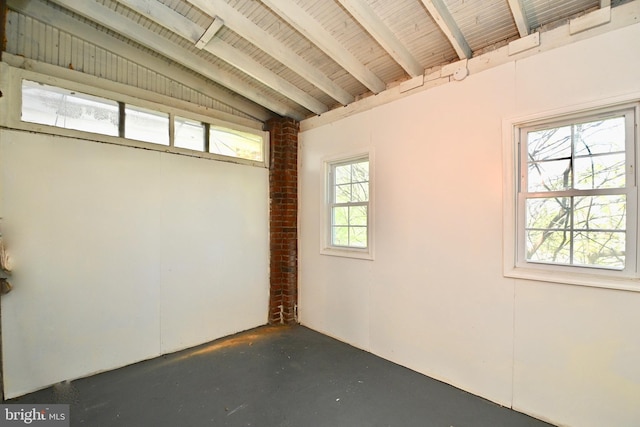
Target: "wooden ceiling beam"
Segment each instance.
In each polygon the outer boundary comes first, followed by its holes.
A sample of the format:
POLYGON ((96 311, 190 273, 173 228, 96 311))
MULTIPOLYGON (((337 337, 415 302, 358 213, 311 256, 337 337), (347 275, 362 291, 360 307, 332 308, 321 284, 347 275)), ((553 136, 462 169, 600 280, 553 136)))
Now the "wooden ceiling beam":
POLYGON ((295 118, 301 116, 298 112, 282 103, 272 100, 250 88, 246 83, 231 74, 216 67, 210 62, 172 43, 163 37, 138 25, 134 25, 131 20, 125 18, 120 14, 108 8, 93 1, 79 0, 52 0, 57 4, 106 27, 152 50, 181 64, 235 92, 259 104, 280 115, 295 118))
POLYGON ((189 0, 189 2, 211 16, 216 16, 224 20, 225 26, 292 70, 310 83, 343 105, 347 105, 355 101, 355 97, 339 86, 314 66, 291 50, 273 36, 258 27, 254 23, 224 1, 220 0, 189 0))
POLYGON ((216 100, 248 115, 262 122, 266 121, 275 116, 272 111, 248 99, 241 97, 218 86, 210 79, 188 72, 165 59, 144 52, 132 45, 112 37, 108 37, 88 24, 80 22, 69 15, 44 4, 40 2, 15 0, 8 0, 8 5, 14 10, 55 27, 71 35, 103 48, 122 58, 139 64, 153 70, 170 79, 178 81, 216 100))
POLYGON ((424 5, 427 9, 429 13, 435 21, 458 55, 460 59, 467 59, 472 56, 472 52, 467 42, 460 29, 442 0, 421 0, 424 5))
POLYGON ((393 33, 373 11, 370 7, 360 1, 354 0, 338 0, 340 4, 344 7, 387 52, 411 77, 417 77, 424 74, 424 69, 408 50, 396 37, 393 33))
POLYGON ((270 0, 262 0, 262 2, 305 37, 309 40, 370 90, 376 94, 386 90, 386 84, 369 69, 364 65, 348 50, 341 44, 314 18, 298 5, 294 2, 290 1, 270 0))
POLYGON ((514 19, 517 28, 521 38, 528 36, 530 32, 530 29, 521 0, 507 0, 514 19))
POLYGON ((215 16, 213 21, 203 34, 200 37, 196 42, 195 45, 198 49, 203 49, 215 36, 222 28, 225 24, 223 20, 217 16, 215 16))
MULTIPOLYGON (((260 82, 316 114, 321 114, 329 110, 327 106, 276 74, 259 63, 246 54, 219 39, 213 39, 202 48, 260 82)), ((162 26, 189 40, 196 45, 207 31, 184 16, 155 0, 117 0, 117 1, 162 26)), ((195 71, 200 72, 197 68, 195 71)))

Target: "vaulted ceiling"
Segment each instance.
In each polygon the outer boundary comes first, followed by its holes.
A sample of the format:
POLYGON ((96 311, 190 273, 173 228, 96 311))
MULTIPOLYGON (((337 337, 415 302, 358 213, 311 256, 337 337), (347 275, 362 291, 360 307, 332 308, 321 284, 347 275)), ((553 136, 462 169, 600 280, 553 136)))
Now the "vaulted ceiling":
MULTIPOLYGON (((223 100, 237 98, 274 116, 284 116, 302 120, 380 93, 404 82, 420 84, 424 75, 444 65, 472 57, 601 8, 615 6, 625 1, 576 0, 193 0, 52 0, 58 9, 92 24, 97 30, 150 50, 211 81, 218 92, 208 94, 223 100)), ((25 0, 8 0, 9 7, 24 8, 25 0)), ((50 5, 50 1, 36 0, 44 4, 50 5)))

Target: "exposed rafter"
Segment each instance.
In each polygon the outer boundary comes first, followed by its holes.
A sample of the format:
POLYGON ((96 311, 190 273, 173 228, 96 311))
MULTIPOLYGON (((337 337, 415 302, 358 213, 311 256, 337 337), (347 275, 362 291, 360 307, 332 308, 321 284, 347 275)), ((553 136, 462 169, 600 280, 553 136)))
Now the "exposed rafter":
POLYGON ((168 56, 175 61, 193 70, 263 106, 281 115, 301 118, 300 113, 275 100, 269 99, 265 96, 251 89, 243 82, 226 72, 214 66, 208 61, 194 54, 188 52, 159 35, 140 26, 132 25, 132 21, 118 13, 93 1, 79 0, 52 0, 56 3, 85 17, 103 25, 155 51, 164 56, 168 56))
POLYGON ((224 20, 226 26, 292 70, 319 89, 343 105, 346 105, 354 101, 354 97, 335 83, 314 66, 293 52, 272 36, 258 27, 252 22, 224 1, 218 0, 188 0, 194 5, 210 15, 219 17, 224 20))
POLYGON ((131 45, 115 38, 107 37, 90 25, 81 22, 64 13, 43 4, 34 2, 26 2, 18 0, 7 0, 8 5, 11 9, 16 10, 23 14, 53 26, 67 33, 106 49, 121 57, 148 67, 171 79, 177 80, 195 90, 208 95, 231 107, 243 112, 261 121, 265 121, 274 116, 265 108, 256 103, 224 91, 212 84, 211 80, 199 77, 191 73, 186 72, 156 56, 143 52, 131 45))
POLYGON ((220 17, 215 16, 213 21, 206 30, 200 37, 195 44, 198 49, 203 49, 215 36, 222 28, 224 26, 224 22, 220 17))
POLYGON ((393 33, 371 9, 365 4, 356 0, 338 0, 349 12, 388 53, 411 77, 416 77, 424 74, 424 69, 416 59, 411 54, 401 42, 397 39, 393 33))
POLYGON ((529 34, 530 30, 528 21, 526 17, 525 12, 521 0, 507 0, 512 13, 516 26, 521 37, 525 37, 529 34))
MULTIPOLYGON (((622 8, 636 11, 640 0, 626 1, 598 0, 593 1, 573 0, 558 8, 554 2, 525 0, 404 0, 400 1, 348 0, 318 1, 294 0, 1 0, 13 5, 8 20, 7 54, 33 62, 34 67, 49 64, 54 67, 73 62, 77 71, 88 75, 68 74, 81 79, 98 74, 122 82, 126 63, 132 84, 145 87, 150 98, 156 96, 151 85, 133 81, 137 64, 202 93, 205 97, 189 92, 194 104, 216 109, 215 114, 229 114, 244 120, 266 120, 279 114, 299 121, 326 113, 344 104, 343 114, 356 109, 357 105, 370 105, 453 79, 460 79, 473 70, 473 52, 488 52, 508 41, 508 56, 515 58, 532 53, 543 44, 545 31, 569 20, 569 35, 575 35, 602 26, 608 28, 622 8), (49 24, 45 28, 25 16, 49 24), (78 38, 88 43, 75 44, 78 38)), ((160 78, 159 95, 176 92, 160 78)))
POLYGON ((441 0, 421 0, 428 11, 449 41, 458 55, 460 59, 467 59, 471 57, 472 52, 467 42, 443 1, 441 0))
MULTIPOLYGON (((219 39, 213 39, 202 48, 211 53, 250 76, 292 100, 316 114, 320 114, 328 111, 328 107, 322 103, 252 59, 251 57, 219 39)), ((201 27, 182 15, 154 0, 116 0, 120 3, 148 18, 160 25, 197 44, 207 29, 201 27)))
POLYGON ((324 28, 319 22, 294 2, 273 0, 262 0, 262 2, 289 24, 308 39, 340 65, 374 93, 379 93, 386 89, 386 85, 383 81, 364 65, 349 51, 342 45, 328 32, 324 28))

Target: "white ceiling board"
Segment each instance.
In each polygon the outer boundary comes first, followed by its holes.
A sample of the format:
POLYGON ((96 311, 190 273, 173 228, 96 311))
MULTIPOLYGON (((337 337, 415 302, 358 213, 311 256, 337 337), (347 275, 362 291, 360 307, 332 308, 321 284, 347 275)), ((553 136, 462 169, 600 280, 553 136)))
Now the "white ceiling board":
MULTIPOLYGON (((368 99, 376 98, 400 86, 405 90, 415 91, 422 76, 427 83, 443 66, 509 46, 513 56, 537 46, 529 35, 547 32, 574 19, 574 29, 590 28, 591 22, 605 22, 589 14, 610 6, 612 14, 618 6, 640 0, 339 0, 328 1, 300 0, 118 0, 51 0, 63 9, 79 11, 78 16, 68 12, 72 19, 95 28, 95 32, 129 45, 163 61, 170 61, 198 78, 207 80, 231 97, 282 116, 304 119, 368 99)), ((48 0, 9 0, 36 7, 52 7, 48 0)), ((45 49, 42 54, 36 53, 40 61, 56 61, 45 49)), ((34 46, 19 44, 31 56, 34 46)), ((247 114, 255 114, 255 108, 247 108, 247 114)))

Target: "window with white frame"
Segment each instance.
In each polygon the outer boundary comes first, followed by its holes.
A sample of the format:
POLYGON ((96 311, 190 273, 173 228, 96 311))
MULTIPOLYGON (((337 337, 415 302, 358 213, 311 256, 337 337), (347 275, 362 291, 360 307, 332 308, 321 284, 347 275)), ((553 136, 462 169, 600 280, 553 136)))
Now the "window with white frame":
POLYGON ((113 136, 119 136, 119 106, 118 102, 62 88, 23 79, 22 86, 22 106, 21 117, 22 121, 46 125, 55 127, 96 133, 113 136))
MULTIPOLYGON (((144 102, 145 107, 117 99, 118 95, 109 93, 105 96, 98 96, 87 91, 81 91, 22 78, 20 87, 19 120, 11 125, 30 130, 36 123, 39 131, 76 135, 93 140, 115 142, 124 145, 140 146, 139 141, 146 148, 215 159, 230 158, 237 162, 266 166, 265 153, 269 132, 214 120, 206 121, 207 117, 196 115, 189 117, 181 111, 152 102, 144 102), (64 133, 56 129, 65 129, 64 133)), ((65 82, 70 87, 81 86, 70 82, 65 82)))
POLYGON ((525 123, 516 127, 519 152, 516 217, 516 267, 548 270, 554 272, 567 272, 592 273, 625 277, 637 277, 637 243, 636 229, 638 209, 636 174, 636 135, 637 105, 625 105, 580 114, 525 123))
POLYGON ((371 196, 370 163, 368 154, 326 163, 327 181, 327 198, 325 232, 324 253, 367 258, 371 256, 371 196))

